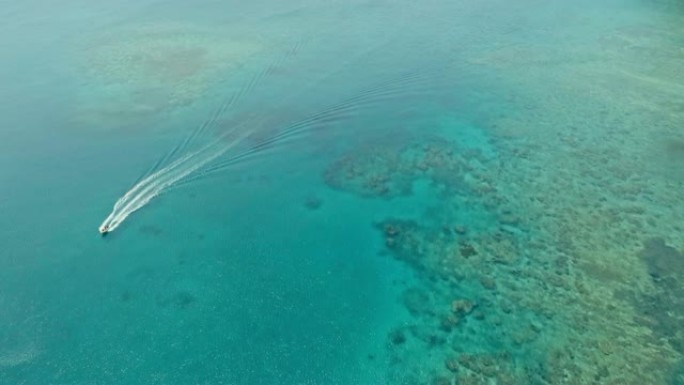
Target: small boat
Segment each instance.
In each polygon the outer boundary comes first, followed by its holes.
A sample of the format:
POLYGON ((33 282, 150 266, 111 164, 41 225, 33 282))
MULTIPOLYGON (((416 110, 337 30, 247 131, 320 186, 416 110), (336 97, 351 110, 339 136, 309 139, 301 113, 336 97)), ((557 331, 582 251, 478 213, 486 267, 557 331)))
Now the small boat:
POLYGON ((107 225, 103 225, 99 227, 99 231, 103 236, 107 234, 109 231, 109 226, 107 225))

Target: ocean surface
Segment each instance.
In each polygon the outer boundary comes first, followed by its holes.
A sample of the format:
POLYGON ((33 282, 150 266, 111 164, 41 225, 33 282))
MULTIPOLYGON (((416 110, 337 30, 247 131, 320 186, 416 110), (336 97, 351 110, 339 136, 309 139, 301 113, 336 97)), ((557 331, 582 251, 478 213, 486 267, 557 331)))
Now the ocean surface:
POLYGON ((427 385, 684 384, 684 2, 673 0, 426 0, 84 1, 0 1, 0 385, 334 385, 427 385))

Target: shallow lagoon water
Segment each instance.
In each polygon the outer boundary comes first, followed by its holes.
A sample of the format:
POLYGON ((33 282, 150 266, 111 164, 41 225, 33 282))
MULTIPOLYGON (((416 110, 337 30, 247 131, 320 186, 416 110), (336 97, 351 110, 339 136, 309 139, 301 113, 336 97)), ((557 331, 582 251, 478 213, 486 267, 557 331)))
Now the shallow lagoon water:
POLYGON ((0 384, 684 384, 681 285, 684 273, 684 206, 681 193, 684 182, 684 10, 677 2, 616 0, 602 3, 548 1, 434 1, 417 3, 405 1, 299 2, 201 2, 190 5, 147 1, 107 5, 73 1, 58 6, 38 1, 4 4, 0 13, 0 278, 0 384), (237 126, 253 131, 245 142, 219 159, 210 175, 195 175, 160 195, 103 238, 95 230, 121 195, 216 111, 233 94, 241 97, 188 145, 191 152, 237 126), (222 164, 246 150, 250 156, 222 164))

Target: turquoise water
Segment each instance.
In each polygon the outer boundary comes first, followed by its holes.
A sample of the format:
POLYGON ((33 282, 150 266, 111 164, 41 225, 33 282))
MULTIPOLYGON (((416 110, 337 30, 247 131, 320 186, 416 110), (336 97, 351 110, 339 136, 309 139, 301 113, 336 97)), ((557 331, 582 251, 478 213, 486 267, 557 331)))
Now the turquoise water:
POLYGON ((684 7, 675 1, 396 1, 301 2, 119 2, 104 4, 82 1, 1 3, 0 19, 0 384, 44 385, 135 384, 684 384, 684 201, 684 7), (200 167, 150 200, 105 237, 96 231, 117 201, 139 181, 180 159, 197 151, 205 151, 182 164, 200 167), (198 166, 212 150, 221 155, 198 166))

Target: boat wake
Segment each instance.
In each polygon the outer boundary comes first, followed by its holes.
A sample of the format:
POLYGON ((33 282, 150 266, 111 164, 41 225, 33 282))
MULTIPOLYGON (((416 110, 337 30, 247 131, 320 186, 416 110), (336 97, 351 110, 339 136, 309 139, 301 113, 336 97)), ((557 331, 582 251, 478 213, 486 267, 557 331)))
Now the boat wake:
POLYGON ((224 135, 200 149, 180 157, 168 165, 152 173, 138 182, 115 203, 112 211, 99 227, 99 233, 105 234, 114 230, 132 213, 142 208, 154 198, 173 185, 199 170, 239 144, 253 132, 248 130, 228 139, 228 135, 224 135))
POLYGON ((99 227, 99 231, 103 236, 115 230, 133 213, 142 208, 155 198, 173 186, 181 186, 224 170, 264 152, 283 145, 304 133, 330 126, 337 125, 364 110, 397 97, 415 97, 434 92, 435 84, 427 83, 426 73, 406 73, 375 85, 305 117, 288 123, 274 121, 268 122, 268 118, 249 119, 216 136, 206 144, 194 150, 188 151, 191 146, 197 148, 194 144, 220 117, 259 82, 264 77, 273 71, 276 62, 261 72, 244 87, 221 105, 217 111, 169 154, 157 163, 155 167, 136 183, 116 202, 111 212, 99 227), (261 125, 274 127, 280 125, 280 129, 265 137, 255 130, 261 125), (254 141, 253 135, 262 139, 254 141), (221 159, 229 151, 231 155, 221 159), (267 120, 260 122, 256 121, 261 119, 267 120))
POLYGON ((261 82, 266 77, 274 72, 282 63, 285 58, 295 55, 299 48, 301 42, 293 46, 283 55, 255 75, 248 83, 233 94, 220 106, 211 117, 194 130, 184 141, 158 162, 150 172, 136 183, 120 198, 116 202, 109 216, 103 221, 98 230, 103 236, 119 227, 126 218, 149 203, 153 199, 172 186, 192 175, 243 142, 247 137, 253 133, 253 129, 242 130, 249 122, 237 125, 226 132, 221 133, 206 144, 193 151, 188 151, 206 132, 215 127, 217 122, 227 110, 233 107, 261 82), (166 166, 160 166, 168 162, 166 166))

